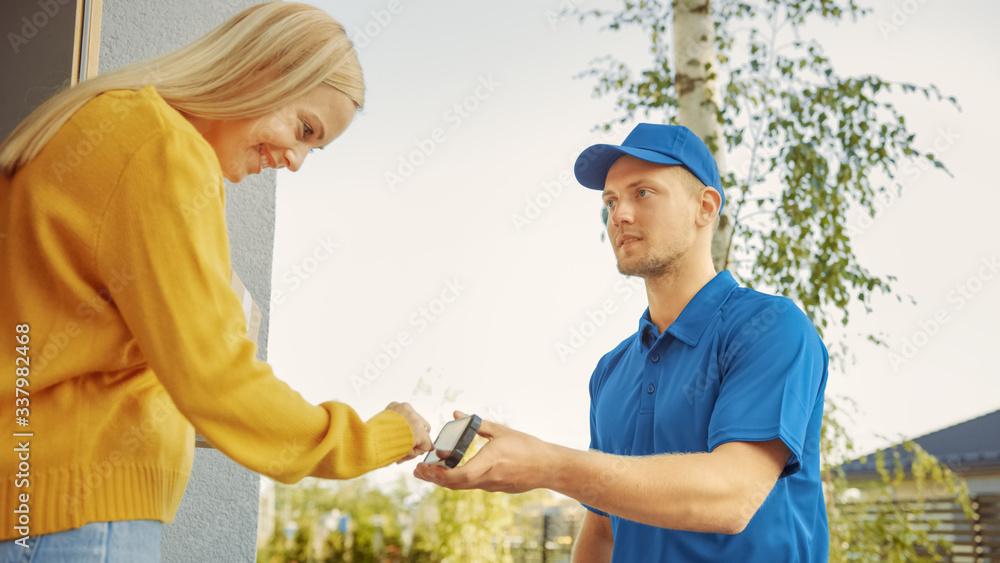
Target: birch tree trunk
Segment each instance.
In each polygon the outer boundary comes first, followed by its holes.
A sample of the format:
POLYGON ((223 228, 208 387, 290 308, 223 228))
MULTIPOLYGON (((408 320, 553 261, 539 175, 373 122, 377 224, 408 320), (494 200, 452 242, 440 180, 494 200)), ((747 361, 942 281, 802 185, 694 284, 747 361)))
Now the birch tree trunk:
MULTIPOLYGON (((711 0, 673 0, 673 23, 675 83, 677 94, 680 124, 687 127, 706 142, 712 152, 722 177, 727 174, 724 137, 721 125, 718 120, 721 101, 717 77, 718 62, 715 52, 715 30, 711 9, 711 0)), ((733 231, 733 201, 724 207, 712 244, 712 259, 717 271, 727 270, 733 231)))

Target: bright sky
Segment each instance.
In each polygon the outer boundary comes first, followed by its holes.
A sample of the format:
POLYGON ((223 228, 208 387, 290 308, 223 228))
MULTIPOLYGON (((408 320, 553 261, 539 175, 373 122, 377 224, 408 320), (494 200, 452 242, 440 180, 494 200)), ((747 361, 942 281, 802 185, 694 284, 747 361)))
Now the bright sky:
MULTIPOLYGON (((393 401, 410 401, 438 429, 454 407, 502 422, 544 439, 584 450, 588 445, 588 379, 598 359, 635 330, 646 304, 642 282, 618 275, 608 243, 601 240, 600 196, 575 184, 571 166, 582 148, 598 142, 621 142, 631 125, 608 137, 592 128, 614 115, 612 98, 593 99, 591 78, 573 79, 593 58, 609 54, 641 64, 646 40, 636 33, 599 32, 596 23, 556 18, 561 6, 600 7, 599 0, 512 0, 502 3, 388 0, 356 2, 313 0, 343 23, 359 48, 368 88, 367 106, 347 132, 295 174, 279 172, 269 358, 278 375, 314 403, 332 399, 349 403, 366 419, 393 401)), ((904 189, 873 221, 854 220, 858 256, 875 273, 895 275, 904 302, 879 298, 871 315, 856 310, 847 340, 858 361, 830 374, 827 394, 851 396, 860 406, 852 434, 866 448, 885 444, 876 435, 914 437, 1000 408, 1000 374, 994 362, 1000 301, 1000 244, 994 219, 1000 200, 991 167, 1000 121, 994 98, 1000 84, 1000 38, 993 29, 1000 7, 990 0, 968 0, 960 9, 945 0, 868 0, 875 12, 857 24, 816 30, 842 75, 874 73, 890 79, 933 84, 959 100, 962 111, 915 96, 899 99, 922 149, 936 151, 955 175, 915 167, 900 176, 904 189), (882 331, 890 348, 878 348, 856 335, 882 331)), ((386 477, 413 469, 408 465, 382 472, 386 477)))

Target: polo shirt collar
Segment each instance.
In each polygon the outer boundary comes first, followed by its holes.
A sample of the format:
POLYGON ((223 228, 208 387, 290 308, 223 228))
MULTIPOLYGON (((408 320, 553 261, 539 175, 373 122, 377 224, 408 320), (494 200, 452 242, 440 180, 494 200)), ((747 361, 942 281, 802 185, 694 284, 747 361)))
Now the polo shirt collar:
MULTIPOLYGON (((669 333, 677 339, 692 347, 697 346, 699 340, 710 320, 726 301, 732 292, 739 286, 727 269, 719 273, 704 286, 700 289, 684 308, 679 316, 664 332, 669 333)), ((638 335, 640 343, 643 349, 648 349, 655 341, 659 337, 658 328, 652 323, 648 307, 640 319, 638 335)))

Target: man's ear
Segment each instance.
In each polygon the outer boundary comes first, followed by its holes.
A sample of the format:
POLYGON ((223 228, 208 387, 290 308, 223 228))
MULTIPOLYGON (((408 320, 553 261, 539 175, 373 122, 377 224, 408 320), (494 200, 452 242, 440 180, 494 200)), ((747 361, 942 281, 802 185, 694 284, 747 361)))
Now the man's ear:
POLYGON ((714 188, 706 187, 701 190, 700 197, 700 206, 697 213, 696 223, 699 228, 710 225, 715 222, 719 214, 721 203, 721 196, 714 188))

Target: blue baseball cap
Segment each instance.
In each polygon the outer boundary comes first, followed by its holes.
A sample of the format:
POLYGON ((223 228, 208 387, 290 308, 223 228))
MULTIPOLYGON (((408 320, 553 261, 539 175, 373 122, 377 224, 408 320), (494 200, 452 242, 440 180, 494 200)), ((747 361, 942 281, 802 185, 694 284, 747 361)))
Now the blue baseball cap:
POLYGON ((577 180, 585 187, 603 192, 608 171, 617 159, 625 154, 651 163, 683 166, 698 178, 704 185, 714 188, 721 196, 720 212, 726 201, 717 165, 709 149, 700 138, 684 126, 640 123, 630 133, 621 145, 597 144, 585 149, 576 160, 574 170, 577 180))

